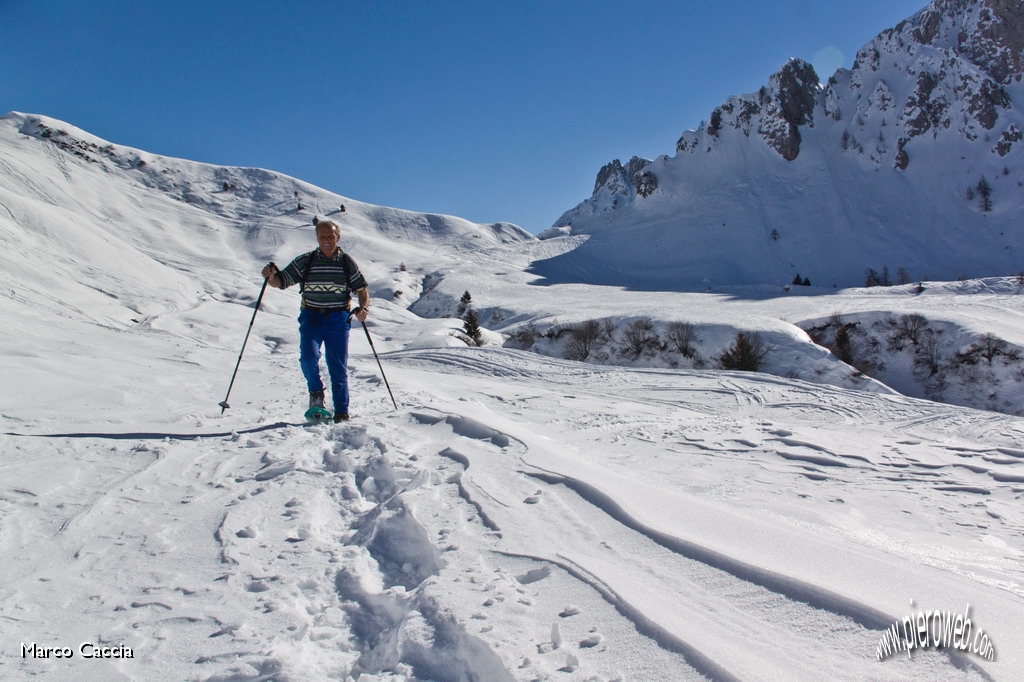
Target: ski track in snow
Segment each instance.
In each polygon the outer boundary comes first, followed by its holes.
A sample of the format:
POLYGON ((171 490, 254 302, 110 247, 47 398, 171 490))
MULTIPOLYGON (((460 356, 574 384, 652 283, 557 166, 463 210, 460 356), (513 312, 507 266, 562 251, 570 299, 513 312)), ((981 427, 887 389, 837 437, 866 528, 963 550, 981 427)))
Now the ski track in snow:
MULTIPOLYGON (((35 642, 56 642, 61 636, 45 615, 59 610, 69 617, 60 627, 88 641, 131 646, 139 659, 100 664, 73 661, 71 670, 81 679, 139 679, 138 670, 165 670, 170 680, 358 679, 362 680, 755 679, 768 670, 796 679, 869 679, 878 675, 973 680, 994 679, 965 655, 930 652, 879 663, 872 658, 881 631, 901 615, 688 538, 686 522, 651 522, 651 508, 634 514, 638 500, 601 487, 613 479, 589 469, 562 470, 579 455, 560 461, 543 431, 557 429, 582 448, 589 438, 622 444, 621 453, 605 462, 614 477, 628 475, 631 450, 666 443, 679 457, 642 474, 656 479, 684 467, 695 490, 703 466, 737 467, 790 491, 815 490, 800 478, 855 496, 857 487, 898 489, 942 513, 935 489, 981 498, 990 517, 1021 533, 997 485, 1024 472, 1020 450, 1009 447, 967 449, 934 444, 934 433, 984 433, 987 415, 933 408, 924 416, 907 401, 845 395, 841 404, 816 386, 817 400, 802 400, 799 387, 739 386, 728 376, 692 374, 681 391, 670 373, 597 370, 575 382, 570 396, 559 386, 560 362, 506 351, 451 353, 425 351, 392 354, 388 365, 418 391, 404 399, 415 406, 391 413, 372 373, 354 370, 355 393, 377 396, 359 424, 307 427, 270 424, 225 436, 223 432, 155 440, 152 433, 54 436, 46 461, 8 465, 4 480, 18 481, 30 466, 54 466, 70 458, 83 466, 50 479, 51 488, 3 487, 3 544, 46 548, 10 561, 0 597, 5 633, 32 632, 35 642), (948 453, 949 463, 895 462, 898 452, 838 451, 836 437, 817 443, 816 428, 841 427, 871 411, 907 439, 896 451, 948 453), (471 394, 456 400, 419 374, 456 379, 471 394), (621 409, 614 414, 590 411, 613 385, 621 409), (516 381, 522 395, 500 395, 488 389, 499 379, 516 381), (782 405, 796 417, 782 430, 769 417, 782 405), (678 409, 666 418, 660 405, 674 397, 678 409)), ((8 680, 32 673, 65 674, 68 662, 17 659, 7 638, 1 670, 8 680)), ((6 435, 4 447, 20 448, 36 438, 6 435)), ((708 499, 728 499, 723 489, 708 499)))

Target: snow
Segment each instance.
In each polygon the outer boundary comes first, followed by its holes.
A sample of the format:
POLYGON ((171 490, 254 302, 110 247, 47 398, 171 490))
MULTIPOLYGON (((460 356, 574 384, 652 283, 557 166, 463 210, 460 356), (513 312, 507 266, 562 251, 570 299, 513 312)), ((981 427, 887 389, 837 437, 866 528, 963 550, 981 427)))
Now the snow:
MULTIPOLYGON (((951 374, 947 398, 983 407, 994 391, 996 412, 924 400, 857 373, 811 341, 805 330, 838 314, 867 328, 890 315, 923 314, 959 349, 986 333, 1024 347, 1024 299, 1014 278, 925 283, 925 289, 717 288, 714 293, 655 292, 582 284, 545 284, 529 267, 594 241, 572 237, 537 240, 507 224, 485 225, 364 204, 267 171, 206 166, 111 145, 57 121, 11 113, 0 121, 0 314, 0 553, 0 675, 5 679, 376 680, 1015 679, 1024 667, 1024 518, 1024 422, 1015 365, 1000 361, 978 368, 986 396, 973 395, 951 374), (342 225, 342 242, 369 278, 374 303, 367 326, 399 405, 395 410, 362 329, 352 330, 352 422, 304 426, 305 392, 297 364, 296 292, 266 291, 225 414, 219 409, 260 289, 259 269, 268 259, 281 263, 313 247, 311 215, 329 215, 342 225), (878 644, 891 624, 934 610, 965 613, 995 644, 995 661, 969 652, 928 649, 877 660, 878 644), (662 337, 672 320, 695 323, 702 364, 660 348, 630 359, 621 352, 625 330, 646 317, 662 337), (739 330, 760 332, 772 345, 765 373, 716 370, 712 360, 739 330), (566 328, 590 319, 608 320, 611 336, 585 363, 563 359, 566 328), (456 338, 456 305, 467 290, 486 330, 486 345, 472 349, 456 338), (530 324, 539 333, 528 351, 501 345, 530 324), (72 648, 72 659, 25 655, 31 645, 72 648), (130 658, 84 658, 81 643, 134 655, 130 658), (84 144, 62 146, 38 135, 40 123, 84 144)), ((915 388, 909 355, 877 351, 886 364, 915 388)))

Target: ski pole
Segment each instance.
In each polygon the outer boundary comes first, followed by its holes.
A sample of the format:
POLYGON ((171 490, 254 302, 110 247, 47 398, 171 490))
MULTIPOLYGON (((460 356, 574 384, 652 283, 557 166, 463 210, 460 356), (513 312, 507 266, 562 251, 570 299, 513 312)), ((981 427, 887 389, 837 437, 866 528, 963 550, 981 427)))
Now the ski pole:
MULTIPOLYGON (((234 383, 246 344, 250 334, 266 288, 270 279, 265 278, 255 305, 253 314, 241 348, 231 380, 224 400, 218 404, 222 407, 221 415, 223 415, 225 410, 230 407, 227 401, 234 383)), ((274 267, 276 270, 276 265, 271 263, 274 267)))
POLYGON ((368 341, 381 373, 383 379, 393 403, 396 410, 398 409, 398 406, 383 369, 382 365, 367 327, 364 321, 360 320, 368 341))

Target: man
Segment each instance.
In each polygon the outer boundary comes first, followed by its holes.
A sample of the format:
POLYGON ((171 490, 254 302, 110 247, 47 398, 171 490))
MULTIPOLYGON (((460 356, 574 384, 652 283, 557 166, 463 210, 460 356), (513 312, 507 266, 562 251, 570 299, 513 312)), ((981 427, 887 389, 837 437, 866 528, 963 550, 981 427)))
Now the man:
POLYGON ((370 304, 366 281, 355 262, 338 247, 340 233, 338 224, 322 219, 315 225, 319 248, 310 253, 299 255, 282 271, 269 263, 261 272, 271 286, 283 289, 298 283, 302 296, 301 309, 298 317, 300 337, 300 364, 310 395, 309 404, 311 413, 324 408, 324 386, 320 374, 321 345, 325 348, 334 406, 334 423, 349 420, 349 404, 347 365, 350 316, 365 322, 370 304), (352 292, 358 296, 358 307, 350 311, 352 292))

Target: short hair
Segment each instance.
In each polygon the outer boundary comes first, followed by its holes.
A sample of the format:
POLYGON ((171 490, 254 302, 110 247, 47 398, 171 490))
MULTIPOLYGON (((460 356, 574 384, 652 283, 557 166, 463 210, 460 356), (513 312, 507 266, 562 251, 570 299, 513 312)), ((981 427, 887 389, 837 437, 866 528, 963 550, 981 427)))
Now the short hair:
POLYGON ((340 237, 340 229, 338 225, 332 221, 328 220, 321 220, 316 223, 315 231, 319 231, 323 227, 328 227, 333 230, 335 236, 340 237))

